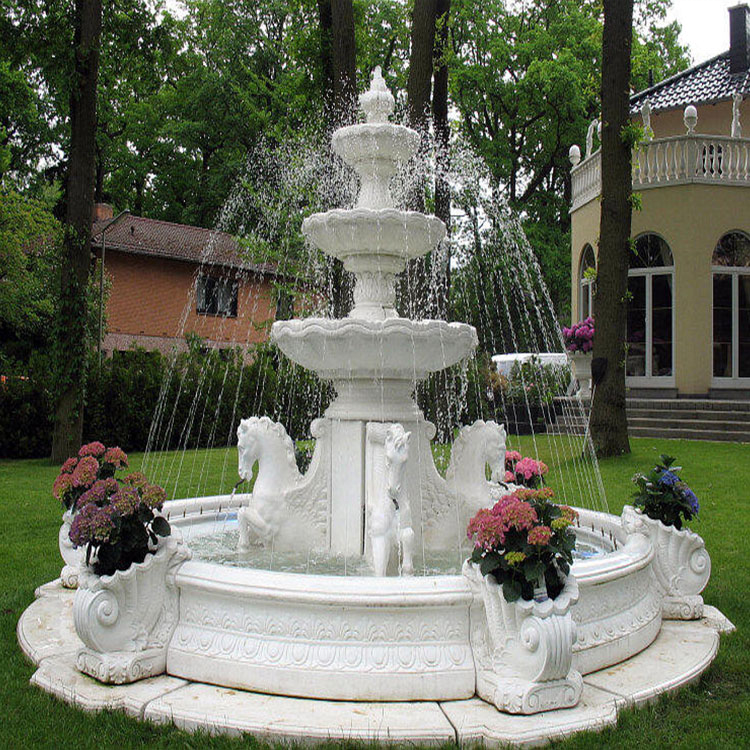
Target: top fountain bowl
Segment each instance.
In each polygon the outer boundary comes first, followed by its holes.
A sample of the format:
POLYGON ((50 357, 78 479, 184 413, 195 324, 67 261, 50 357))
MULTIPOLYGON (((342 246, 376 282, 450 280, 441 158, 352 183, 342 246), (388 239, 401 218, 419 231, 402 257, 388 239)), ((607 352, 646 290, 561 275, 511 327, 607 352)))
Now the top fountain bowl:
POLYGON ((365 172, 388 176, 394 175, 399 165, 407 162, 416 152, 419 146, 419 133, 405 126, 389 123, 362 123, 341 128, 334 133, 332 143, 334 151, 348 164, 361 174, 365 172))

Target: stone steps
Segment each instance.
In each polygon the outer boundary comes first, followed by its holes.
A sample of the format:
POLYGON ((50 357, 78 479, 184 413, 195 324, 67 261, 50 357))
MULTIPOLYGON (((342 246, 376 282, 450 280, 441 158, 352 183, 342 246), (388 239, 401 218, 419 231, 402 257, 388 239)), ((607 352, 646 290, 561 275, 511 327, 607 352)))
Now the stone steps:
MULTIPOLYGON (((700 440, 750 443, 750 401, 707 399, 637 399, 627 399, 627 409, 629 433, 632 437, 649 437, 654 438, 700 440)), ((583 416, 558 413, 556 424, 548 426, 548 434, 584 434, 587 422, 583 416)), ((559 402, 557 411, 561 413, 563 404, 559 402)), ((587 414, 590 404, 584 404, 587 414)))

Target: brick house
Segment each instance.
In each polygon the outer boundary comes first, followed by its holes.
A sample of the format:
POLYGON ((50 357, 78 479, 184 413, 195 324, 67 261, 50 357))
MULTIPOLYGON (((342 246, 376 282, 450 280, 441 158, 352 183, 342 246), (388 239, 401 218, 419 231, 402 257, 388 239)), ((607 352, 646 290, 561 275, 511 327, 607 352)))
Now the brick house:
POLYGON ((251 264, 241 258, 235 237, 222 232, 134 216, 124 212, 114 218, 112 208, 105 204, 95 204, 92 232, 92 252, 99 258, 104 258, 103 269, 111 283, 106 309, 107 329, 102 342, 102 350, 107 354, 138 346, 167 353, 174 348, 186 349, 185 334, 196 333, 211 347, 247 346, 267 339, 270 326, 276 317, 276 304, 272 284, 277 275, 273 264, 251 264))

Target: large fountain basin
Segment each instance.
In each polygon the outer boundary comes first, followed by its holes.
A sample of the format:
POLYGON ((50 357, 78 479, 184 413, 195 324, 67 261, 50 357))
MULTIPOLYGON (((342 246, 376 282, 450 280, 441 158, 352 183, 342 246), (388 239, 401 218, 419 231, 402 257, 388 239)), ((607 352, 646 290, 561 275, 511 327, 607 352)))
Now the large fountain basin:
POLYGON ((356 378, 406 378, 412 380, 423 379, 428 373, 438 371, 455 364, 469 356, 477 345, 476 331, 471 325, 460 323, 449 323, 439 320, 414 321, 402 318, 392 318, 384 320, 308 318, 299 320, 276 321, 272 326, 271 337, 288 357, 305 368, 316 371, 323 379, 338 380, 356 378))
MULTIPOLYGON (((416 576, 409 578, 380 578, 360 576, 311 575, 235 567, 194 559, 183 564, 175 576, 180 593, 179 621, 168 650, 167 672, 177 677, 269 693, 341 700, 446 700, 470 697, 475 691, 475 669, 470 643, 472 594, 467 580, 461 575, 416 576)), ((624 660, 645 648, 657 637, 661 624, 661 597, 653 582, 651 543, 641 535, 625 536, 616 516, 581 510, 579 536, 589 544, 596 540, 603 553, 572 565, 581 596, 572 611, 577 628, 573 667, 586 674, 624 660)), ((199 499, 167 505, 170 521, 189 537, 212 525, 222 525, 233 503, 227 498, 211 498, 206 509, 199 499)))
POLYGON ((411 211, 404 211, 393 208, 355 208, 351 209, 335 209, 322 213, 312 215, 303 221, 302 232, 317 247, 327 254, 342 260, 346 269, 354 272, 366 270, 399 273, 404 269, 407 260, 421 257, 434 248, 446 235, 445 224, 438 218, 411 211))

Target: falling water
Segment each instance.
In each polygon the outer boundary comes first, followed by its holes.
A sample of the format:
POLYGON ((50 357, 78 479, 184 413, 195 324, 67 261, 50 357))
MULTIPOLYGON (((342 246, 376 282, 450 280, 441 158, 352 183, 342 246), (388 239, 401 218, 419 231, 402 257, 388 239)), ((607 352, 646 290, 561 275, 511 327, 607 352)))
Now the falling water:
MULTIPOLYGON (((207 242, 181 317, 180 334, 192 329, 197 336, 220 341, 230 354, 201 353, 196 342, 190 354, 173 352, 152 422, 143 468, 174 497, 233 494, 236 477, 236 428, 240 418, 263 413, 282 423, 294 440, 305 440, 310 421, 324 412, 333 395, 331 386, 288 360, 265 340, 274 315, 257 289, 270 279, 277 313, 290 314, 283 309, 291 291, 295 291, 294 316, 335 316, 335 305, 351 305, 350 275, 302 239, 300 228, 303 217, 335 207, 352 207, 358 184, 352 172, 331 151, 326 133, 311 131, 283 143, 263 142, 253 151, 217 222, 217 230, 239 237, 243 260, 238 269, 225 264, 217 232, 207 242), (221 281, 254 289, 240 327, 230 318, 199 316, 189 326, 199 275, 209 272, 221 281)), ((560 502, 606 511, 606 500, 590 437, 549 430, 561 416, 568 422, 584 419, 582 403, 565 397, 571 379, 568 367, 545 368, 538 359, 516 370, 514 382, 499 388, 489 355, 518 351, 536 353, 564 351, 559 324, 536 259, 519 222, 495 189, 484 162, 457 139, 447 159, 428 158, 403 170, 393 181, 392 193, 402 208, 416 184, 427 186, 428 207, 437 163, 450 164, 444 175, 450 186, 453 205, 449 237, 434 251, 429 266, 429 281, 420 299, 408 293, 420 287, 411 263, 402 278, 403 305, 414 319, 434 317, 447 272, 451 277, 451 309, 478 329, 480 346, 474 358, 418 383, 416 369, 413 378, 419 404, 437 426, 436 462, 443 470, 457 428, 481 418, 506 423, 509 447, 543 460, 550 466, 545 480, 560 502)), ((196 535, 196 550, 207 544, 206 553, 231 564, 288 565, 310 571, 328 570, 328 564, 301 542, 299 562, 249 558, 212 549, 209 537, 196 535)), ((449 562, 433 559, 421 545, 421 572, 460 566, 463 555, 461 537, 449 562)), ((237 530, 226 524, 224 548, 237 530)), ((362 573, 342 560, 345 574, 362 573)), ((381 409, 386 412, 381 380, 381 409)))

